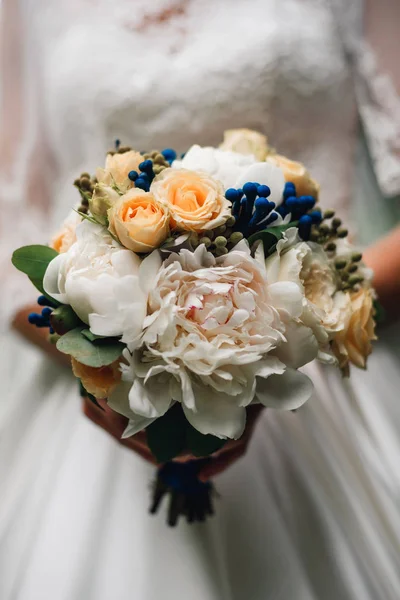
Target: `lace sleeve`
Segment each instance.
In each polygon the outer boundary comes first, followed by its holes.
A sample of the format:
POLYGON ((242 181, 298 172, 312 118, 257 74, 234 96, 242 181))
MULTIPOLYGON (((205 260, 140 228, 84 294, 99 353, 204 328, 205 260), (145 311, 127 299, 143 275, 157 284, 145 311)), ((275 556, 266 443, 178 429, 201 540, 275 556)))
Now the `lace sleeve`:
MULTIPOLYGON (((378 64, 375 48, 370 45, 364 34, 364 17, 365 3, 361 0, 354 0, 350 2, 346 0, 331 0, 343 44, 353 72, 355 93, 360 117, 365 133, 377 180, 383 195, 388 197, 400 195, 400 98, 397 92, 390 74, 383 71, 378 64)), ((388 6, 382 6, 382 11, 388 11, 388 6)), ((381 17, 391 17, 387 14, 381 17)))
POLYGON ((0 128, 0 269, 1 284, 0 330, 4 330, 8 325, 12 316, 18 308, 34 299, 35 293, 29 280, 12 266, 11 257, 13 250, 19 246, 32 243, 44 243, 48 237, 46 213, 48 214, 52 173, 52 162, 46 143, 40 111, 40 71, 38 58, 35 54, 34 34, 27 25, 18 3, 13 0, 3 0, 0 11, 0 93, 1 97, 0 128))

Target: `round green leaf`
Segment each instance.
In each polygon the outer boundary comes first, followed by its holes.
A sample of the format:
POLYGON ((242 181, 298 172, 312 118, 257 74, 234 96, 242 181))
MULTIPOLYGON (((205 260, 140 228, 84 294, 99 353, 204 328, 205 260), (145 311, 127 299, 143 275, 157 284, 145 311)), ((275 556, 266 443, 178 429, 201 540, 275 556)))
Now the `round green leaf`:
POLYGON ((32 245, 19 248, 12 254, 12 262, 15 267, 26 274, 33 280, 42 281, 48 265, 58 254, 55 250, 47 246, 41 245, 32 245))
POLYGON ((111 364, 120 357, 125 346, 124 344, 115 341, 109 342, 106 340, 89 341, 82 333, 82 328, 75 328, 64 335, 57 341, 57 349, 64 353, 72 356, 78 361, 88 366, 97 368, 111 364))

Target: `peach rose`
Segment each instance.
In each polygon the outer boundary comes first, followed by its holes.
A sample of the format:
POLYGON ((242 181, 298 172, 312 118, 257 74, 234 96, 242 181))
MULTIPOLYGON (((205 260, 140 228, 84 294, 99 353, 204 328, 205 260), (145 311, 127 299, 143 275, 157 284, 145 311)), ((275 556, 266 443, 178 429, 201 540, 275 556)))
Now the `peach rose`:
POLYGON ((215 180, 206 173, 183 169, 167 168, 152 182, 151 190, 157 200, 169 208, 171 216, 171 226, 179 230, 198 232, 215 228, 225 223, 230 215, 230 202, 225 198, 223 186, 219 181, 215 180))
POLYGON ((108 210, 109 228, 110 232, 117 237, 122 245, 135 252, 144 253, 149 252, 158 247, 163 243, 168 236, 169 232, 169 212, 167 207, 156 200, 152 193, 145 192, 140 189, 136 188, 130 190, 124 195, 108 210))
POLYGON ((82 218, 75 211, 71 211, 71 212, 67 218, 64 222, 59 232, 55 235, 50 244, 50 248, 51 247, 59 253, 63 253, 67 252, 72 245, 76 240, 76 229, 77 225, 81 222, 82 218))
POLYGON ((266 161, 272 165, 280 167, 284 171, 285 180, 294 183, 296 187, 296 191, 298 195, 311 195, 318 199, 319 189, 319 185, 311 176, 303 164, 289 159, 281 155, 272 153, 267 156, 266 161))
POLYGON ((121 191, 125 191, 135 185, 128 177, 129 172, 133 170, 138 171, 139 164, 144 160, 143 156, 138 152, 132 150, 121 154, 108 154, 106 160, 105 169, 99 168, 96 171, 96 175, 98 182, 108 186, 115 184, 121 191))
POLYGON ((120 361, 119 359, 110 365, 98 368, 90 367, 83 364, 71 357, 72 370, 75 376, 80 379, 87 392, 98 398, 106 398, 110 395, 121 380, 121 374, 119 365, 120 361))
POLYGON ((266 136, 256 131, 248 129, 232 129, 224 132, 224 142, 218 147, 222 150, 227 151, 232 151, 247 155, 250 154, 254 156, 258 161, 264 161, 267 154, 268 144, 266 136))
POLYGON ((361 289, 350 294, 351 307, 348 318, 345 324, 344 329, 337 333, 332 343, 332 349, 339 362, 339 366, 346 371, 348 367, 349 362, 360 368, 366 368, 366 360, 372 349, 371 341, 377 339, 375 335, 375 325, 372 293, 370 289, 361 288, 361 289))

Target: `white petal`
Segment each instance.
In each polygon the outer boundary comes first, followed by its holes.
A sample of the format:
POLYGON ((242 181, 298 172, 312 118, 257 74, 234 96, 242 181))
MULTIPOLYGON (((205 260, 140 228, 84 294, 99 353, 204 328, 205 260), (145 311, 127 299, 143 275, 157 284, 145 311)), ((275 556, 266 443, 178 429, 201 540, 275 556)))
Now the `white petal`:
POLYGON ((211 388, 207 386, 196 386, 195 390, 196 402, 196 411, 189 409, 183 404, 183 409, 186 417, 193 427, 203 434, 210 434, 223 439, 227 438, 234 439, 238 439, 242 434, 244 430, 246 421, 246 409, 237 405, 235 398, 231 397, 226 398, 223 394, 216 392, 211 388))
POLYGON ((140 287, 143 293, 147 295, 153 288, 155 283, 156 276, 162 264, 161 256, 158 250, 155 250, 148 256, 143 260, 140 266, 139 275, 139 281, 140 287))
POLYGON ((138 416, 134 416, 134 418, 130 419, 127 426, 122 435, 120 439, 125 439, 134 435, 141 431, 151 424, 155 419, 151 419, 143 417, 138 416))
POLYGON ((307 364, 316 358, 318 353, 318 342, 313 332, 310 328, 298 323, 292 322, 287 325, 285 334, 287 341, 279 346, 275 351, 275 353, 281 361, 290 367, 296 369, 307 364))
POLYGON ((62 303, 68 303, 68 297, 66 293, 62 293, 59 287, 59 274, 62 269, 67 256, 67 254, 63 253, 55 257, 49 264, 46 270, 43 281, 43 287, 46 293, 47 294, 56 300, 62 303))
POLYGON ((302 314, 303 308, 303 292, 297 284, 289 281, 277 282, 270 285, 268 289, 271 297, 273 306, 279 309, 285 310, 289 314, 291 318, 297 318, 302 314))
POLYGON ((266 379, 258 378, 256 396, 260 403, 267 407, 285 410, 294 410, 300 407, 311 397, 314 387, 312 382, 307 376, 300 372, 289 368, 281 375, 272 375, 266 379))
POLYGON ((129 393, 129 405, 133 413, 148 418, 155 418, 163 415, 168 409, 171 403, 171 397, 169 391, 169 386, 161 386, 154 384, 154 380, 149 382, 145 385, 141 382, 144 380, 135 379, 133 384, 129 393))

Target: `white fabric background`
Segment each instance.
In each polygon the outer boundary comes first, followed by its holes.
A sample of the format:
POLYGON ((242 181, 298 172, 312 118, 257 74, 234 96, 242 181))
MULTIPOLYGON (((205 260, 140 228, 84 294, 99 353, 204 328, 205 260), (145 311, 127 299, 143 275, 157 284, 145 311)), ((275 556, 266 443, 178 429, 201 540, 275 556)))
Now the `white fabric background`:
MULTIPOLYGON (((204 525, 167 529, 162 516, 147 516, 149 488, 153 470, 82 417, 75 383, 70 373, 54 365, 11 333, 1 335, 0 375, 3 390, 0 408, 0 599, 4 600, 122 600, 129 596, 143 600, 167 600, 181 596, 204 600, 398 600, 400 586, 399 453, 400 448, 399 355, 395 353, 398 331, 386 331, 371 360, 368 373, 356 372, 347 383, 334 372, 310 366, 317 393, 297 414, 265 412, 247 456, 215 481, 221 496, 216 516, 204 525)), ((139 148, 173 146, 182 151, 194 141, 217 144, 225 128, 248 126, 266 132, 279 151, 306 162, 323 187, 323 203, 350 215, 357 114, 352 77, 330 4, 322 0, 195 1, 162 25, 151 24, 151 17, 169 4, 164 0, 153 2, 118 0, 111 4, 103 0, 23 0, 6 2, 6 36, 14 52, 3 50, 3 106, 9 118, 4 121, 1 170, 3 272, 9 273, 9 252, 20 243, 45 240, 76 198, 70 181, 82 170, 92 169, 102 162, 104 152, 116 137, 139 148), (10 236, 10 222, 17 209, 19 226, 10 236)), ((18 275, 8 281, 2 305, 4 318, 31 294, 18 275)), ((379 201, 367 184, 370 204, 379 201)), ((357 173, 365 173, 365 162, 357 173)))

